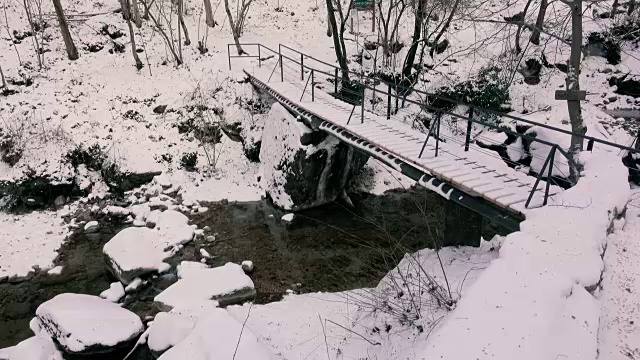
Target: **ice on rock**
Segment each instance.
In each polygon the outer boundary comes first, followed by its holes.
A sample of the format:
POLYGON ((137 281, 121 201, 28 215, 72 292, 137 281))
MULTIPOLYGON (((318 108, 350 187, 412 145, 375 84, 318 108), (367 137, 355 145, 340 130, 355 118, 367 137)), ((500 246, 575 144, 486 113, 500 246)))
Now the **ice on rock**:
POLYGON ((43 334, 45 333, 55 340, 65 352, 76 354, 88 354, 109 352, 129 345, 144 331, 144 326, 137 315, 113 303, 95 296, 81 294, 65 293, 57 296, 39 306, 36 311, 36 315, 43 334))
POLYGON ((266 347, 258 342, 257 338, 249 329, 245 328, 224 309, 211 308, 204 311, 199 317, 193 330, 181 341, 162 355, 158 360, 213 360, 224 359, 247 360, 269 360, 273 358, 266 347))
POLYGON ((116 303, 125 295, 125 290, 123 286, 120 282, 115 282, 110 284, 110 288, 104 291, 100 294, 100 297, 109 301, 116 303))
POLYGON ((182 268, 181 275, 181 279, 158 295, 154 299, 161 307, 168 309, 186 307, 207 302, 211 300, 215 300, 222 306, 238 303, 254 298, 256 294, 255 288, 252 280, 245 274, 240 265, 228 263, 223 266, 215 268, 192 268, 186 271, 182 268))

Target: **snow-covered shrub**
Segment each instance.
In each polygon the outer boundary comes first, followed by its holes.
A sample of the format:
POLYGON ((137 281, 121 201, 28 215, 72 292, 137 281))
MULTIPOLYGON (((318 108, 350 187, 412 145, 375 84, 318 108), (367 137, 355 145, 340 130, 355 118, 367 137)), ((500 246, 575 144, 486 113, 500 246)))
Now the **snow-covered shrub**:
MULTIPOLYGON (((474 79, 463 81, 450 86, 446 86, 439 88, 435 91, 435 96, 428 96, 427 101, 430 106, 447 111, 454 109, 457 105, 455 101, 463 102, 498 112, 508 112, 510 109, 509 83, 501 78, 501 68, 491 66, 482 68, 474 79)), ((495 117, 488 114, 481 114, 488 119, 485 120, 493 119, 495 117)))

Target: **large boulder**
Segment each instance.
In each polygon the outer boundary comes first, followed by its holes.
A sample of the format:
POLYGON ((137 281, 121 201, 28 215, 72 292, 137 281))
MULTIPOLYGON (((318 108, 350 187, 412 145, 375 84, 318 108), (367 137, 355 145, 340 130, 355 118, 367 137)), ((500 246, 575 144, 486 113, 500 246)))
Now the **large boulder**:
POLYGON ((111 302, 95 296, 81 294, 65 293, 57 296, 39 306, 36 311, 37 323, 41 330, 40 335, 47 334, 67 353, 83 355, 88 354, 106 353, 132 345, 145 328, 137 315, 111 302))
POLYGON ((273 104, 263 133, 260 154, 264 178, 263 183, 266 192, 277 206, 286 210, 300 210, 332 202, 340 195, 351 178, 365 165, 368 157, 336 139, 323 133, 313 131, 297 120, 280 104, 273 104))
POLYGON ((160 354, 182 341, 193 330, 196 321, 193 317, 183 314, 175 312, 161 312, 156 315, 148 330, 148 335, 147 344, 150 350, 155 354, 160 354))
POLYGON ((155 297, 155 302, 164 310, 197 306, 202 304, 213 303, 212 299, 222 306, 239 303, 243 301, 253 299, 256 295, 254 283, 244 272, 241 266, 233 263, 228 263, 223 266, 215 268, 201 268, 193 266, 185 267, 183 262, 180 271, 181 279, 155 297))
POLYGON ((188 225, 188 217, 172 209, 158 214, 154 222, 155 228, 151 229, 144 227, 132 227, 122 230, 103 246, 103 254, 112 273, 124 284, 128 284, 136 278, 152 273, 159 273, 169 270, 170 265, 163 261, 175 254, 175 248, 192 240, 194 235, 194 229, 188 225))

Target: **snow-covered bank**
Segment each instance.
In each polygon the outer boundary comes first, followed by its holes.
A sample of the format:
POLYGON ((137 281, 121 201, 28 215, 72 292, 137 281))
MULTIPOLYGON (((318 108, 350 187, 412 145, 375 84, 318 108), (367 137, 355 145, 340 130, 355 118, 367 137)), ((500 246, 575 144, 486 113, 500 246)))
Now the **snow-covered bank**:
POLYGON ((53 268, 53 261, 57 255, 57 251, 68 236, 68 229, 57 212, 53 211, 46 211, 20 215, 9 214, 0 212, 0 278, 16 276, 22 277, 27 275, 34 270, 34 266, 44 269, 53 268))
POLYGON ((433 334, 416 358, 421 359, 511 359, 552 360, 560 357, 568 359, 596 359, 599 310, 598 302, 586 289, 594 289, 599 283, 604 266, 602 261, 608 229, 617 215, 623 211, 630 196, 626 170, 615 156, 585 154, 583 158, 585 166, 584 176, 577 186, 553 198, 549 206, 528 211, 526 222, 521 223, 521 231, 507 236, 500 252, 500 257, 487 268, 438 331, 433 334))
POLYGON ((602 291, 598 294, 602 305, 598 338, 599 342, 598 350, 601 359, 614 360, 640 359, 640 245, 638 241, 640 232, 640 188, 632 189, 632 199, 628 205, 625 218, 616 221, 614 232, 607 238, 607 248, 604 258, 605 266, 602 285, 602 291))

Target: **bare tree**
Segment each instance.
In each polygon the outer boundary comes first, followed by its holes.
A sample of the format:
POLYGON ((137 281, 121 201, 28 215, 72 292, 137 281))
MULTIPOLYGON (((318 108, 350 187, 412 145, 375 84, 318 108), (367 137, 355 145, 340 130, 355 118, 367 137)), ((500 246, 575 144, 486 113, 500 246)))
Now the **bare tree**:
POLYGON ((75 60, 79 58, 79 55, 77 49, 74 44, 68 26, 60 1, 61 0, 53 0, 54 7, 56 12, 63 39, 64 40, 69 60, 75 60))
POLYGON ((204 0, 204 5, 206 20, 206 25, 211 28, 215 27, 215 22, 212 9, 211 2, 210 0, 204 0))
POLYGON ((379 21, 378 25, 379 31, 382 37, 381 39, 383 50, 383 57, 385 65, 389 66, 391 62, 392 47, 394 46, 393 42, 396 37, 399 25, 402 20, 403 14, 407 7, 407 3, 403 0, 390 0, 385 4, 388 4, 386 16, 383 10, 383 1, 378 1, 379 21), (396 10, 394 15, 394 10, 396 10))
POLYGON ((538 45, 540 44, 540 39, 541 29, 543 28, 545 16, 548 5, 548 0, 541 0, 538 16, 530 39, 531 43, 538 45))
MULTIPOLYGON (((188 30, 184 21, 184 0, 179 0, 178 5, 178 16, 180 25, 182 28, 183 33, 184 31, 185 38, 184 45, 189 46, 191 43, 189 35, 188 30)), ((182 58, 182 53, 181 56, 182 58)))
POLYGON ((434 53, 438 45, 440 38, 444 35, 445 31, 449 28, 451 22, 455 14, 460 3, 460 0, 455 0, 455 2, 448 17, 446 21, 440 29, 433 42, 433 45, 430 51, 430 55, 433 59, 434 53))
POLYGON ((422 0, 418 0, 415 7, 414 22, 414 31, 412 37, 412 41, 406 56, 405 59, 402 72, 403 77, 409 77, 411 74, 417 51, 422 32, 423 24, 426 15, 425 6, 425 1, 422 0))
POLYGON ((124 18, 127 23, 130 35, 131 45, 132 54, 138 70, 142 69, 143 65, 137 53, 137 48, 135 43, 135 39, 133 27, 131 23, 132 15, 133 17, 131 5, 129 0, 121 0, 122 13, 124 18))
MULTIPOLYGON (((574 94, 580 90, 579 78, 582 54, 582 0, 572 0, 569 5, 571 9, 572 28, 571 43, 571 50, 566 79, 566 87, 568 92, 574 92, 574 94)), ((584 124, 582 116, 580 101, 568 96, 567 103, 569 116, 573 133, 579 135, 572 135, 571 140, 571 146, 568 153, 575 163, 578 163, 577 158, 579 152, 583 150, 583 136, 587 133, 587 128, 584 124)), ((578 179, 580 169, 576 169, 575 166, 570 165, 570 180, 576 183, 578 179)))
POLYGON ((350 0, 347 9, 347 15, 345 16, 342 7, 342 3, 338 0, 326 0, 329 23, 330 26, 334 44, 334 48, 337 60, 341 69, 343 86, 350 83, 347 55, 344 39, 344 35, 346 28, 349 15, 349 9, 351 9, 353 5, 353 0, 350 0), (340 28, 338 31, 338 24, 335 13, 338 12, 340 24, 340 28))
POLYGON ((253 0, 242 0, 242 3, 240 5, 240 9, 236 9, 237 11, 237 16, 234 22, 229 4, 229 0, 224 0, 225 8, 230 25, 236 48, 238 55, 247 54, 243 49, 240 44, 239 39, 242 34, 246 17, 251 4, 252 4, 253 0))
MULTIPOLYGON (((41 44, 42 39, 38 40, 38 33, 36 24, 34 18, 34 13, 31 4, 30 0, 24 0, 23 5, 33 36, 32 35, 34 49, 38 62, 40 70, 44 65, 44 52, 42 48, 40 42, 41 44)), ((39 25, 42 26, 42 24, 39 25)))
POLYGON ((141 28, 142 24, 142 20, 137 0, 131 0, 131 5, 130 3, 131 10, 131 14, 132 20, 135 24, 137 28, 141 28))
POLYGON ((21 57, 11 32, 9 25, 7 13, 7 7, 6 2, 3 7, 4 11, 5 24, 5 28, 16 53, 20 66, 22 66, 22 64, 21 57))
POLYGON ((174 41, 173 30, 171 22, 171 15, 170 13, 168 20, 160 6, 156 6, 159 16, 165 19, 167 23, 167 27, 171 36, 168 35, 164 28, 165 28, 153 14, 150 10, 150 6, 156 1, 152 0, 148 3, 144 0, 140 0, 145 7, 145 15, 151 19, 155 26, 155 28, 160 34, 164 40, 166 45, 169 49, 178 65, 183 64, 183 60, 181 56, 178 55, 174 41))
POLYGON ((532 0, 528 0, 526 4, 522 13, 521 19, 522 23, 520 24, 518 24, 518 28, 516 32, 515 39, 515 53, 518 54, 522 51, 521 49, 520 42, 521 34, 523 26, 522 22, 523 23, 526 22, 526 18, 528 10, 532 2, 532 0))
POLYGON ((7 89, 8 89, 8 85, 3 72, 2 69, 1 65, 0 67, 0 77, 2 81, 2 88, 7 89))

